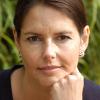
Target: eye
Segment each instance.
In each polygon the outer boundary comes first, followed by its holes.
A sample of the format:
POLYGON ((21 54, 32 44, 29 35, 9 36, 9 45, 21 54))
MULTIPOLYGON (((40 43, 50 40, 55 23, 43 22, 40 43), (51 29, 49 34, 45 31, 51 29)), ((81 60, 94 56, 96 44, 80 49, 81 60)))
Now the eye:
POLYGON ((56 37, 57 41, 66 41, 70 39, 72 38, 66 35, 60 35, 56 37))
POLYGON ((31 36, 26 39, 30 42, 40 42, 42 39, 37 35, 33 35, 35 36, 31 36))

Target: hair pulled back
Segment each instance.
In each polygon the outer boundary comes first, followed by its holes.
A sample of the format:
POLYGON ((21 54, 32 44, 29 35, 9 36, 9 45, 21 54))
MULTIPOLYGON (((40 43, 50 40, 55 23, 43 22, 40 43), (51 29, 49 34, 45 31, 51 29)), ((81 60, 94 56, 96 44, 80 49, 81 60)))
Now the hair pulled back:
POLYGON ((15 14, 14 21, 15 28, 17 32, 17 35, 20 36, 21 30, 22 25, 24 17, 26 16, 28 11, 33 7, 39 4, 41 4, 45 6, 53 7, 53 8, 58 10, 62 12, 66 15, 73 20, 80 34, 82 34, 83 29, 87 23, 85 10, 84 7, 82 0, 18 0, 18 2, 16 8, 15 14))

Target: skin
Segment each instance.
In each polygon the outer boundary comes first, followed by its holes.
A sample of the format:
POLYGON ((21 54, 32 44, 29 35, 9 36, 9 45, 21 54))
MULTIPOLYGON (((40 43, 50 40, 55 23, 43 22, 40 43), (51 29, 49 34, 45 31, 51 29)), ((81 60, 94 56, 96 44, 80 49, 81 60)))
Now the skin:
POLYGON ((89 28, 88 26, 84 27, 83 34, 81 37, 76 26, 72 20, 62 13, 52 8, 40 5, 37 6, 33 8, 31 8, 25 17, 22 25, 20 38, 17 37, 17 33, 15 32, 14 31, 14 36, 17 47, 19 50, 23 59, 24 67, 17 70, 12 74, 12 88, 14 100, 23 100, 21 99, 28 100, 32 100, 32 98, 35 98, 35 100, 44 100, 45 97, 45 100, 62 100, 62 95, 64 98, 63 100, 82 100, 83 81, 83 77, 82 76, 78 70, 77 66, 79 58, 79 54, 81 50, 85 51, 87 47, 89 38, 89 28), (15 89, 15 84, 18 85, 15 89), (22 96, 21 96, 17 94, 22 94, 22 96), (70 94, 66 96, 65 94, 70 94), (78 90, 79 88, 80 86, 80 90, 78 90), (75 90, 77 90, 77 94, 76 92, 75 90))

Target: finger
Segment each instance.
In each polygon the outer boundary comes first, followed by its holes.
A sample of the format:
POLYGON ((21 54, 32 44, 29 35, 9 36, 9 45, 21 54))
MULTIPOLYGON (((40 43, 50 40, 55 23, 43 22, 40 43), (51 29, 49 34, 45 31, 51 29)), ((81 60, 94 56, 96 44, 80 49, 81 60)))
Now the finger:
POLYGON ((78 78, 82 78, 83 80, 83 76, 78 69, 77 67, 76 70, 70 75, 74 75, 78 77, 78 78))
POLYGON ((77 76, 75 75, 70 75, 67 77, 68 81, 69 82, 78 80, 77 76))

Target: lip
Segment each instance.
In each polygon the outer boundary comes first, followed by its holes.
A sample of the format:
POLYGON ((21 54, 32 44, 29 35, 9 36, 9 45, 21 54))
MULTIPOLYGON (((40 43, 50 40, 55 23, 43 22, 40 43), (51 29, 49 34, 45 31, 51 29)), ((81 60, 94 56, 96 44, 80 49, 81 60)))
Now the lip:
POLYGON ((59 66, 49 65, 51 66, 44 66, 37 68, 38 70, 46 74, 54 73, 55 72, 59 70, 60 69, 62 68, 59 66))
POLYGON ((52 70, 57 68, 61 68, 58 66, 44 66, 37 69, 42 70, 52 70))

